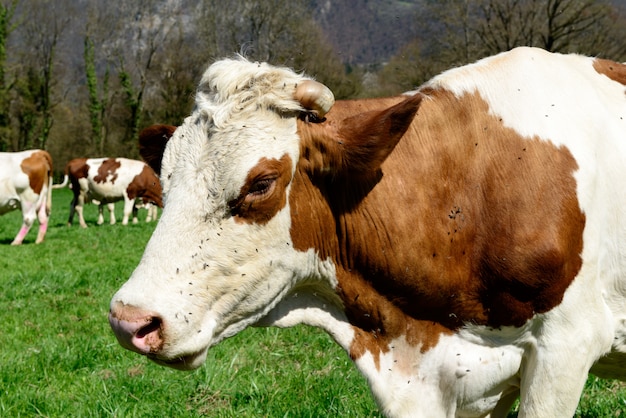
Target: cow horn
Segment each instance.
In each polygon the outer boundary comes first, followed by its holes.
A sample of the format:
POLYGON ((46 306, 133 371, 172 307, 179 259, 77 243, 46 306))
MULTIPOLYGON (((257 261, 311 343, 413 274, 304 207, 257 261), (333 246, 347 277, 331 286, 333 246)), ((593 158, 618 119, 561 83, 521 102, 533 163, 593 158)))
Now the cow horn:
POLYGON ((306 80, 297 86, 294 97, 305 109, 315 111, 321 119, 330 109, 334 103, 334 96, 331 90, 323 84, 313 80, 306 80))

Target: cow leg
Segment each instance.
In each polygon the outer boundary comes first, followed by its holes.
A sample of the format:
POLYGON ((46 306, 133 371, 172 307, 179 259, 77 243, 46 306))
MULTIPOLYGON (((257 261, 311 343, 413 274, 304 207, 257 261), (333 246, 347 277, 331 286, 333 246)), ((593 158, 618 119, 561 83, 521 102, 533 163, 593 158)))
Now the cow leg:
POLYGON ((87 228, 87 225, 85 221, 83 211, 85 198, 82 194, 78 197, 78 201, 75 207, 76 212, 78 213, 79 219, 79 223, 82 228, 87 228))
POLYGON ((589 372, 579 364, 579 360, 547 348, 534 351, 524 364, 521 393, 519 418, 562 417, 570 417, 574 415, 583 387, 589 372))
POLYGON ((34 203, 30 203, 22 201, 23 223, 20 230, 11 244, 12 245, 20 245, 29 231, 36 217, 35 209, 36 207, 34 203))
POLYGON ((149 222, 153 220, 157 221, 158 211, 157 206, 154 204, 149 203, 147 206, 148 210, 148 214, 145 222, 149 222))
POLYGON ((519 389, 512 392, 504 395, 503 395, 496 405, 496 406, 489 416, 489 418, 505 418, 508 416, 509 412, 515 401, 519 396, 519 389))
POLYGON ((25 222, 24 222, 20 230, 15 238, 11 244, 12 245, 21 245, 32 224, 32 221, 30 225, 29 225, 25 222))
POLYGON ((108 203, 107 206, 108 212, 109 210, 110 224, 113 225, 116 223, 115 212, 115 207, 114 203, 108 203))
POLYGON ((127 226, 129 218, 131 215, 135 203, 135 199, 125 198, 124 203, 124 211, 122 224, 127 226))
POLYGON ((98 205, 98 212, 97 225, 102 225, 104 221, 103 212, 104 208, 104 204, 100 203, 98 205))
POLYGON ((47 231, 48 225, 49 215, 46 206, 46 199, 44 198, 43 202, 41 202, 38 212, 39 229, 37 237, 35 243, 39 243, 43 242, 45 236, 47 231))
POLYGON ((68 221, 67 225, 70 226, 72 225, 74 216, 76 211, 77 201, 78 203, 78 197, 76 196, 75 195, 70 204, 70 208, 68 221))
POLYGON ((146 218, 145 222, 150 222, 152 219, 152 206, 154 206, 150 203, 146 203, 144 206, 144 207, 147 211, 146 218))
POLYGON ((132 212, 132 220, 133 224, 139 223, 138 222, 138 216, 137 218, 138 213, 138 209, 136 205, 134 204, 133 203, 132 212))
POLYGON ((599 292, 592 291, 597 287, 593 281, 597 278, 593 272, 585 277, 583 269, 567 291, 561 305, 537 319, 537 326, 531 331, 535 337, 533 341, 528 343, 524 360, 521 367, 521 379, 520 418, 559 417, 571 417, 575 413, 589 370, 595 361, 610 350, 613 338, 611 327, 604 325, 612 322, 607 316, 606 307, 599 292))
POLYGON ((147 203, 145 207, 146 207, 147 211, 146 220, 146 222, 151 222, 153 218, 153 209, 154 205, 150 203, 147 203))
POLYGON ((82 228, 87 228, 87 225, 84 219, 83 210, 83 206, 81 205, 77 205, 76 208, 76 212, 78 213, 79 219, 79 223, 82 228))

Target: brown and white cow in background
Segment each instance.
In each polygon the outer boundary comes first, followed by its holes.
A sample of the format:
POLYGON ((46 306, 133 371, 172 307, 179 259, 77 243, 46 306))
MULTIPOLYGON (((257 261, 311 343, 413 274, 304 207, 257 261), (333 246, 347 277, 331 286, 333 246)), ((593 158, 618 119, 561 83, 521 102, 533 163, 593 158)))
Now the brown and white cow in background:
MULTIPOLYGON (((139 198, 141 205, 163 207, 162 198, 162 190, 159 178, 147 164, 141 161, 124 158, 79 158, 71 160, 66 166, 64 181, 57 187, 64 187, 68 182, 68 178, 74 195, 70 205, 70 211, 68 225, 72 225, 75 212, 78 212, 80 227, 87 228, 83 213, 83 204, 95 201, 98 205, 99 213, 97 222, 98 226, 104 222, 103 207, 107 205, 110 215, 110 223, 115 224, 114 203, 123 199, 124 205, 122 225, 127 225, 129 218, 133 214, 133 222, 137 222, 135 204, 139 198)), ((149 209, 148 221, 154 217, 153 212, 149 209)))
POLYGON ((0 153, 0 215, 18 209, 22 211, 23 222, 19 232, 13 241, 11 245, 20 245, 36 219, 39 221, 39 229, 35 243, 41 243, 44 239, 48 226, 48 222, 51 209, 52 159, 47 151, 35 149, 12 153, 0 153))
POLYGON ((165 146, 161 170, 166 206, 138 267, 111 301, 109 321, 121 345, 164 365, 186 370, 201 366, 210 347, 251 325, 284 327, 302 323, 323 328, 344 348, 367 379, 380 408, 386 415, 409 417, 504 417, 516 398, 520 397, 520 417, 572 417, 589 371, 604 378, 626 378, 626 65, 578 55, 552 54, 539 49, 519 48, 440 74, 410 96, 335 102, 329 89, 289 70, 239 59, 218 61, 205 72, 198 90, 195 109, 165 146))

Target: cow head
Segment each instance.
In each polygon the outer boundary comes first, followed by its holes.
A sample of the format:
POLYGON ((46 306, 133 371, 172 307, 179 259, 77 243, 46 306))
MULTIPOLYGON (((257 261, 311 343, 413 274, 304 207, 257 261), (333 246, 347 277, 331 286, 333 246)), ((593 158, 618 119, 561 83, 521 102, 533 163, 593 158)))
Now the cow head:
MULTIPOLYGON (((333 316, 341 316, 341 302, 334 292, 336 282, 334 261, 311 248, 297 248, 292 237, 293 219, 290 210, 290 196, 304 145, 298 127, 301 123, 320 125, 318 140, 307 141, 307 172, 341 172, 377 170, 406 129, 417 108, 416 103, 371 114, 353 115, 325 126, 324 117, 334 103, 333 95, 328 88, 290 70, 238 59, 228 59, 213 64, 203 76, 197 94, 195 109, 168 141, 158 141, 157 148, 166 147, 159 167, 160 153, 153 150, 148 141, 141 143, 144 157, 161 176, 164 198, 164 211, 139 265, 125 285, 115 294, 111 303, 110 322, 120 343, 127 348, 146 355, 161 364, 183 369, 196 368, 203 362, 209 347, 253 324, 276 324, 286 317, 295 305, 292 298, 287 305, 285 299, 300 292, 321 300, 319 306, 334 310, 333 316), (352 139, 357 136, 364 138, 358 144, 352 139)), ((302 296, 299 309, 305 310, 318 303, 302 296)))

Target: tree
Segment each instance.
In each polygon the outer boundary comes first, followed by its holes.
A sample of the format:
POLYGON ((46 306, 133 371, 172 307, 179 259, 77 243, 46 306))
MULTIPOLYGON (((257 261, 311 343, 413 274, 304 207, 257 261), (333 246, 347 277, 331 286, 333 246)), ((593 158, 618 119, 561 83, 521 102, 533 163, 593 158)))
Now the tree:
POLYGON ((104 122, 105 112, 108 96, 108 80, 109 74, 108 67, 105 71, 101 90, 99 87, 96 65, 95 53, 93 41, 87 36, 85 36, 84 43, 84 56, 86 81, 89 97, 89 110, 91 129, 91 137, 100 155, 104 153, 104 122))
POLYGON ((289 66, 299 71, 303 71, 329 86, 334 92, 337 98, 354 97, 360 90, 360 83, 356 74, 348 72, 317 24, 313 20, 309 2, 305 0, 298 0, 287 2, 280 0, 204 0, 198 10, 196 24, 202 47, 208 58, 230 56, 238 52, 253 60, 264 61, 277 65, 289 66))
POLYGON ((178 17, 180 13, 179 4, 174 2, 170 3, 156 0, 144 0, 124 3, 118 11, 118 30, 125 32, 126 39, 113 39, 112 50, 124 104, 126 110, 125 131, 122 142, 131 146, 126 151, 136 154, 136 141, 141 127, 144 101, 148 86, 159 77, 158 68, 155 64, 163 52, 162 46, 166 44, 169 35, 179 22, 178 17))
POLYGON ((495 53, 509 50, 517 46, 523 45, 534 46, 540 36, 543 14, 541 4, 544 0, 503 0, 499 2, 490 0, 478 4, 477 11, 476 33, 485 54, 495 53))
POLYGON ((152 82, 153 94, 146 98, 144 110, 144 121, 146 126, 155 122, 176 125, 180 125, 183 119, 190 114, 193 104, 193 96, 196 86, 205 67, 207 57, 197 53, 194 47, 198 40, 183 31, 184 25, 178 24, 170 33, 163 46, 164 53, 160 55, 154 64, 157 76, 152 82))
POLYGON ((15 107, 17 112, 16 119, 19 124, 20 137, 18 141, 19 148, 37 147, 45 149, 54 121, 52 110, 62 97, 55 98, 53 90, 59 81, 54 71, 57 58, 57 45, 61 36, 69 21, 66 8, 62 14, 54 3, 47 0, 32 0, 24 5, 23 14, 29 16, 20 27, 25 45, 22 55, 20 74, 24 75, 20 83, 21 87, 19 100, 26 103, 15 107), (27 112, 22 115, 18 112, 27 112))
POLYGON ((9 137, 10 119, 9 114, 10 110, 9 91, 11 87, 6 81, 7 49, 7 44, 8 38, 15 26, 12 22, 18 2, 18 0, 12 0, 11 2, 0 4, 0 151, 8 151, 9 145, 7 138, 9 137))
POLYGON ((415 89, 439 70, 434 61, 426 61, 422 57, 421 41, 417 40, 406 45, 394 56, 378 71, 376 79, 376 84, 370 87, 372 94, 378 96, 391 95, 398 94, 415 89))
POLYGON ((120 22, 122 10, 107 3, 99 2, 88 2, 85 12, 84 30, 81 34, 83 42, 83 73, 87 90, 81 89, 81 96, 84 102, 85 92, 87 101, 84 105, 88 115, 90 128, 88 136, 84 135, 83 143, 88 145, 83 152, 89 154, 105 155, 116 148, 120 133, 124 131, 119 129, 120 121, 114 118, 115 109, 119 108, 120 90, 117 74, 115 70, 115 58, 120 44, 120 33, 125 33, 120 22))
POLYGON ((509 50, 518 46, 533 46, 556 52, 568 53, 573 52, 595 56, 601 56, 619 61, 626 61, 626 46, 623 41, 626 36, 626 22, 615 7, 604 1, 582 0, 435 0, 427 2, 415 18, 423 25, 421 35, 397 53, 379 73, 379 94, 394 94, 419 85, 444 69, 470 62, 486 56, 509 50))
POLYGON ((519 45, 536 46, 554 52, 569 52, 592 53, 593 48, 602 47, 594 44, 611 25, 610 16, 612 9, 609 4, 595 0, 489 0, 478 3, 479 16, 483 18, 477 25, 477 37, 489 54, 507 50, 519 45))

